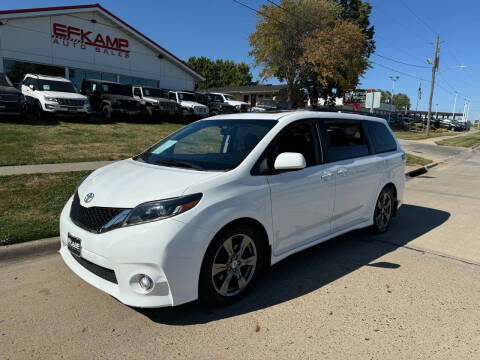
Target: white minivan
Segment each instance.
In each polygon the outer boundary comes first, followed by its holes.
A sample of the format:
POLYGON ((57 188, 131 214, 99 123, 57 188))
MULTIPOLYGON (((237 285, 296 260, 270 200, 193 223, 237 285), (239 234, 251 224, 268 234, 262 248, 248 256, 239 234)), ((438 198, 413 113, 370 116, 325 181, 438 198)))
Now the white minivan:
POLYGON ((198 299, 221 303, 228 303, 244 295, 264 268, 294 253, 352 230, 371 226, 378 232, 385 232, 401 204, 405 179, 405 154, 384 119, 349 114, 297 111, 277 113, 247 113, 216 116, 195 122, 172 134, 138 155, 100 168, 82 180, 62 211, 60 222, 61 246, 60 253, 67 265, 84 280, 131 306, 142 307, 158 307, 176 305, 198 299))

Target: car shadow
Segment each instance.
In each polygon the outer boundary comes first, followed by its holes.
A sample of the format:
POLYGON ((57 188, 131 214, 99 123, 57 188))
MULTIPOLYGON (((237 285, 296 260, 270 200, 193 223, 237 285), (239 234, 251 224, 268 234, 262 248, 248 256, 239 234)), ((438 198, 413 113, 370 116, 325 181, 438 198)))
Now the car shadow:
POLYGON ((211 306, 202 304, 198 301, 171 308, 147 309, 133 309, 155 322, 172 325, 185 325, 200 324, 244 314, 273 306, 302 296, 318 289, 364 266, 379 267, 394 271, 402 265, 383 261, 375 262, 375 260, 407 244, 422 235, 438 227, 449 219, 450 213, 430 208, 412 205, 404 205, 400 209, 389 230, 383 234, 374 234, 368 229, 355 231, 341 236, 291 256, 277 264, 259 279, 248 295, 236 303, 226 306, 211 306))

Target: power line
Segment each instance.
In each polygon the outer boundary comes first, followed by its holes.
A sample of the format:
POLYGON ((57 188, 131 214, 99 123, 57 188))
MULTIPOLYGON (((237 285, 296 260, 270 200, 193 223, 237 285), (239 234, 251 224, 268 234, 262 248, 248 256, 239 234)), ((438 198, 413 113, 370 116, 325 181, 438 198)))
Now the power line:
POLYGON ((431 66, 412 64, 408 63, 397 60, 383 55, 377 53, 373 53, 373 55, 377 56, 390 61, 398 63, 403 65, 415 67, 420 68, 431 69, 431 66))
POLYGON ((435 35, 438 33, 420 17, 403 1, 405 0, 400 0, 400 1, 404 6, 404 7, 408 9, 409 12, 416 18, 427 28, 435 35))
POLYGON ((287 24, 264 13, 257 10, 250 6, 237 0, 231 0, 234 2, 260 15, 273 20, 286 26, 288 26, 287 24))

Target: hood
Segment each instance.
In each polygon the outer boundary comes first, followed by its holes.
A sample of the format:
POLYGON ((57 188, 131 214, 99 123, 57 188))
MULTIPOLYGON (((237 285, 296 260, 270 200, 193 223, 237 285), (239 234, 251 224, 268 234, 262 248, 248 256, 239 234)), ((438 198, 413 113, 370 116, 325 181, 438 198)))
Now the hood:
POLYGON ((104 207, 133 208, 141 203, 181 196, 192 185, 201 183, 223 174, 223 172, 205 172, 180 168, 160 166, 148 164, 131 159, 127 159, 102 167, 94 172, 82 183, 78 189, 81 205, 87 207, 99 206, 104 207), (87 193, 93 193, 95 198, 87 205, 84 200, 87 193))
POLYGON ((20 95, 21 93, 21 91, 13 87, 7 86, 0 86, 0 93, 5 94, 13 94, 20 95))
POLYGON ((170 99, 159 97, 145 97, 144 95, 143 99, 149 101, 165 102, 172 103, 176 103, 176 101, 170 99))
POLYGON ((200 103, 191 101, 183 101, 183 100, 179 102, 182 106, 189 107, 193 107, 197 106, 202 107, 208 107, 200 103))
POLYGON ((122 95, 116 94, 103 94, 103 97, 107 99, 114 100, 123 100, 139 102, 140 101, 136 99, 131 96, 122 95))
POLYGON ((249 105, 245 102, 236 100, 227 100, 227 103, 234 106, 239 105, 247 105, 247 106, 249 105))
POLYGON ((48 97, 62 98, 71 99, 75 99, 84 100, 88 99, 84 95, 76 93, 57 92, 55 91, 41 91, 41 94, 48 97))

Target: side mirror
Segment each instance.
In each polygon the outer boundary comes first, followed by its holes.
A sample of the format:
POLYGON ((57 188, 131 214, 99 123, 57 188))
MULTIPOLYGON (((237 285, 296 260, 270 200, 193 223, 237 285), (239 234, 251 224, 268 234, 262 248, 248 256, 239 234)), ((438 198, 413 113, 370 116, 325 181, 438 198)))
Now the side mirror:
POLYGON ((275 170, 300 170, 306 167, 306 161, 304 157, 301 153, 286 152, 279 154, 275 160, 274 166, 275 170))
POLYGON ((31 90, 35 90, 35 85, 31 84, 30 83, 29 87, 31 90))

